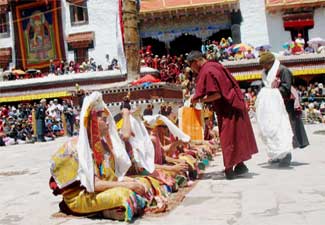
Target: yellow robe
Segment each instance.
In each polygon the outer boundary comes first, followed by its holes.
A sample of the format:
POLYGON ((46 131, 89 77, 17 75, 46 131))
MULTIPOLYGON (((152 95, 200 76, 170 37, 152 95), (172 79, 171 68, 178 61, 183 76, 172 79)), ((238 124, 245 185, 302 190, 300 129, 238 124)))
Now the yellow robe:
MULTIPOLYGON (((52 158, 52 162, 51 171, 52 175, 61 188, 65 184, 69 184, 63 188, 63 199, 64 201, 71 211, 77 214, 86 214, 95 213, 107 210, 118 209, 125 209, 125 221, 131 221, 134 216, 146 206, 146 201, 141 197, 128 188, 120 187, 112 188, 102 192, 88 193, 84 187, 71 185, 73 182, 77 180, 78 169, 76 148, 77 138, 71 140, 60 148, 56 154, 52 158)), ((117 180, 114 171, 114 160, 112 155, 103 161, 101 168, 98 168, 96 164, 94 164, 95 172, 94 176, 96 176, 100 179, 108 181, 117 180)))

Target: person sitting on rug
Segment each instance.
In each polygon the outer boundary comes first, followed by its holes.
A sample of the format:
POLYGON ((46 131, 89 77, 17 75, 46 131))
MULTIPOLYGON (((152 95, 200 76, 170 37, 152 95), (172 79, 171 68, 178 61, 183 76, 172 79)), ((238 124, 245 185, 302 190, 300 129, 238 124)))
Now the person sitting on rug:
MULTIPOLYGON (((119 115, 115 116, 118 127, 120 130, 121 137, 124 141, 126 146, 127 151, 132 163, 132 165, 127 174, 131 176, 140 175, 148 175, 152 178, 159 180, 161 185, 167 185, 167 190, 171 190, 174 185, 175 185, 175 181, 172 177, 165 173, 161 173, 161 171, 156 169, 161 165, 157 165, 156 160, 156 154, 154 145, 144 123, 140 120, 139 110, 131 114, 129 105, 127 101, 124 101, 121 107, 122 111, 119 115)), ((168 166, 167 170, 171 171, 178 172, 177 167, 168 166)))
POLYGON ((179 141, 176 141, 171 144, 163 146, 160 141, 159 137, 158 137, 156 128, 154 126, 150 126, 146 124, 146 127, 150 135, 151 140, 154 146, 155 154, 155 161, 156 169, 161 170, 169 171, 173 176, 174 178, 177 175, 187 171, 188 170, 188 166, 184 160, 177 159, 167 156, 167 152, 171 154, 177 150, 177 146, 181 144, 183 142, 179 141))
MULTIPOLYGON (((148 128, 148 124, 142 122, 140 118, 139 113, 135 112, 131 115, 130 108, 128 101, 124 99, 124 101, 121 107, 122 111, 121 113, 115 116, 118 127, 120 129, 121 137, 124 141, 126 146, 127 151, 131 159, 132 165, 128 173, 129 175, 142 174, 150 174, 150 176, 156 177, 156 168, 161 169, 163 166, 167 171, 172 171, 176 174, 180 173, 183 167, 187 168, 186 164, 179 166, 161 165, 166 161, 157 159, 161 157, 157 155, 156 146, 156 140, 154 139, 152 143, 152 138, 149 134, 146 128, 148 128)), ((176 149, 174 148, 181 143, 179 141, 165 147, 166 150, 176 149)), ((170 179, 162 181, 167 185, 172 186, 174 181, 170 179)), ((183 133, 181 137, 185 140, 189 141, 189 137, 183 133)), ((176 160, 171 159, 175 164, 176 160)), ((144 116, 146 117, 152 118, 152 116, 144 116)), ((165 116, 164 118, 168 120, 165 116)))
MULTIPOLYGON (((182 176, 184 175, 188 176, 191 180, 196 178, 198 173, 197 168, 197 161, 193 155, 184 152, 182 149, 183 144, 190 142, 190 137, 185 134, 166 117, 162 115, 158 115, 154 116, 145 116, 144 119, 147 125, 147 128, 151 134, 151 138, 154 144, 155 148, 155 157, 156 169, 158 170, 167 172, 170 175, 178 180, 178 182, 181 186, 186 184, 183 180, 182 176), (171 144, 166 145, 162 145, 161 140, 158 133, 157 125, 163 123, 167 126, 170 133, 178 139, 171 142, 171 144)), ((167 138, 164 135, 163 139, 167 138)))
POLYGON ((87 215, 95 213, 101 213, 104 218, 132 221, 133 217, 142 213, 147 203, 145 186, 139 181, 124 176, 131 165, 131 162, 126 152, 124 145, 118 135, 112 115, 103 101, 101 92, 93 92, 91 95, 86 97, 83 104, 80 116, 80 129, 79 136, 71 139, 60 148, 51 158, 51 173, 50 186, 54 194, 62 194, 63 200, 60 205, 61 210, 75 215, 87 215))
POLYGON ((127 173, 128 176, 131 176, 136 179, 144 185, 148 191, 147 197, 148 201, 146 212, 150 211, 156 213, 165 211, 167 208, 167 204, 168 190, 172 187, 164 187, 164 185, 173 185, 170 183, 166 183, 158 179, 153 174, 155 170, 154 155, 154 147, 151 141, 148 133, 143 123, 140 118, 140 111, 134 112, 131 114, 128 97, 125 97, 121 109, 120 115, 115 117, 118 121, 117 122, 121 138, 124 142, 127 152, 132 164, 127 173))

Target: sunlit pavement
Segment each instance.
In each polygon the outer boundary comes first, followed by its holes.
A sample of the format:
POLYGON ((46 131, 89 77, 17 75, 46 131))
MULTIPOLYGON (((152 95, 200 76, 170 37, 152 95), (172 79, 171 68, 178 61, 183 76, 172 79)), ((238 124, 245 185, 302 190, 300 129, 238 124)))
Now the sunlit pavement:
MULTIPOLYGON (((225 180, 222 171, 222 157, 218 157, 212 162, 205 175, 177 208, 170 213, 161 217, 146 217, 134 220, 134 224, 179 224, 246 225, 324 225, 325 215, 325 125, 306 125, 311 145, 303 150, 294 150, 292 167, 282 169, 268 165, 263 144, 258 139, 259 153, 247 163, 250 172, 246 177, 230 181, 225 180), (324 130, 319 135, 313 132, 324 130)), ((33 225, 62 224, 66 225, 115 224, 124 224, 119 222, 107 220, 97 220, 82 218, 53 218, 52 215, 58 211, 58 204, 62 198, 53 196, 48 186, 49 172, 49 157, 67 138, 60 138, 51 142, 0 147, 0 224, 7 225, 21 224, 26 225, 33 225)))

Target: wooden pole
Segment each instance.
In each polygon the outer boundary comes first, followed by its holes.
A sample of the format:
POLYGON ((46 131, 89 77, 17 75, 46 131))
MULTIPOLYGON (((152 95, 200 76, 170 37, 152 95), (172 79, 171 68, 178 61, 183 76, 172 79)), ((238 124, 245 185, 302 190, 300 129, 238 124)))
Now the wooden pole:
POLYGON ((123 0, 123 4, 122 9, 123 13, 124 35, 124 42, 125 52, 127 64, 127 78, 129 81, 137 79, 140 73, 140 57, 139 52, 140 48, 139 25, 139 9, 137 5, 137 0, 123 0))
POLYGON ((36 115, 36 111, 33 107, 32 112, 32 125, 33 133, 33 137, 36 142, 37 139, 37 124, 36 115))
POLYGON ((64 136, 67 136, 68 134, 67 128, 66 117, 63 112, 61 115, 61 118, 64 132, 64 136))

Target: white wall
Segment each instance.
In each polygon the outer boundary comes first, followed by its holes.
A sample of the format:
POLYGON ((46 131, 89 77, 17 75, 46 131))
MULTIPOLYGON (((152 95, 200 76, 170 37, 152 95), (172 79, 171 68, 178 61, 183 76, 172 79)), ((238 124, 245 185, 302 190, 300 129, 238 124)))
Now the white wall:
MULTIPOLYGON (((272 51, 276 52, 281 51, 283 50, 282 45, 286 42, 291 41, 291 36, 289 31, 285 31, 285 30, 283 26, 282 12, 278 12, 274 14, 269 14, 269 13, 266 15, 268 32, 270 43, 273 46, 272 51)), ((325 8, 319 8, 315 10, 314 14, 314 18, 315 24, 313 29, 309 30, 309 38, 318 37, 320 37, 325 38, 325 8)))
POLYGON ((276 52, 283 51, 282 45, 287 42, 291 41, 291 35, 289 31, 285 31, 283 24, 282 13, 283 12, 279 12, 275 13, 272 14, 268 13, 267 13, 266 17, 267 19, 267 26, 270 44, 272 45, 272 50, 270 51, 276 52))
POLYGON ((269 40, 267 26, 265 11, 265 5, 264 0, 240 0, 240 9, 243 17, 243 21, 241 25, 241 34, 242 42, 245 43, 250 44, 257 47, 258 46, 266 44, 269 44, 269 40))
POLYGON ((309 37, 310 39, 316 37, 320 37, 324 39, 325 39, 325 8, 318 8, 320 9, 316 9, 314 13, 314 18, 315 24, 313 29, 309 30, 309 37))
POLYGON ((10 33, 9 37, 4 38, 0 37, 0 48, 12 48, 12 61, 9 66, 10 68, 15 66, 15 56, 14 39, 14 29, 12 21, 12 14, 13 13, 9 12, 9 25, 10 25, 9 29, 10 33))
MULTIPOLYGON (((76 26, 71 26, 70 17, 69 3, 66 2, 66 0, 62 0, 62 11, 63 27, 65 38, 70 34, 82 32, 86 32, 93 31, 95 34, 94 44, 94 48, 89 50, 89 56, 95 59, 98 66, 100 64, 106 67, 107 63, 105 57, 108 53, 110 57, 110 61, 114 58, 118 58, 118 40, 116 36, 117 30, 116 22, 116 18, 118 10, 118 0, 88 0, 87 3, 89 23, 84 25, 76 26)), ((74 60, 74 52, 72 51, 67 52, 67 46, 66 48, 67 57, 68 61, 74 60)))

